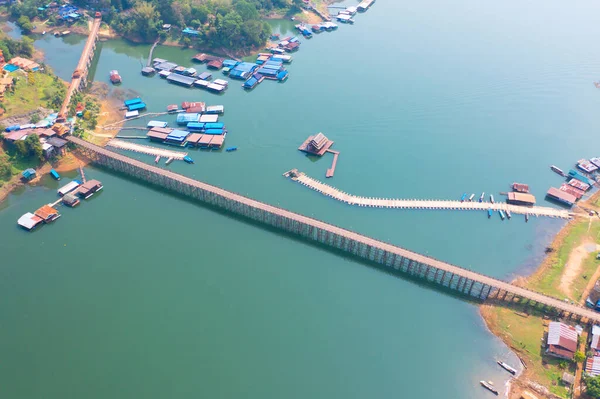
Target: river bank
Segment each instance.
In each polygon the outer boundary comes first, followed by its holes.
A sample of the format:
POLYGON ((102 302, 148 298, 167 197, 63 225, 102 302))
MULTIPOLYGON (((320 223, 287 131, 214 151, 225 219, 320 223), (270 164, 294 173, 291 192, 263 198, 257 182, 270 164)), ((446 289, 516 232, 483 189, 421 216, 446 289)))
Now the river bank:
MULTIPOLYGON (((544 334, 550 320, 547 316, 529 307, 517 304, 505 305, 484 304, 480 308, 480 312, 488 328, 518 355, 526 367, 511 387, 509 399, 519 399, 524 390, 535 391, 537 395, 545 398, 568 397, 570 390, 560 382, 564 371, 577 374, 579 382, 581 372, 572 365, 565 367, 566 362, 544 355, 544 334)), ((570 220, 556 235, 546 250, 547 255, 532 274, 526 277, 517 277, 512 283, 558 298, 567 300, 585 307, 585 301, 596 280, 600 277, 600 269, 595 259, 598 248, 596 243, 600 230, 600 222, 597 216, 570 220)), ((599 191, 580 204, 587 209, 598 210, 597 202, 600 197, 599 191)))

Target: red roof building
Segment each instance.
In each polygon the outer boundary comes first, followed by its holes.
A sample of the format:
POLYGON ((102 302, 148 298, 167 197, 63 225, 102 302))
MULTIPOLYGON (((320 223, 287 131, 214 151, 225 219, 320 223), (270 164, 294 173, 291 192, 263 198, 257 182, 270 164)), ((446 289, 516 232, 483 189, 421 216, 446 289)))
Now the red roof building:
POLYGON ((572 359, 577 349, 577 344, 578 334, 574 327, 568 325, 560 322, 551 322, 549 326, 546 352, 550 355, 566 359, 572 359))

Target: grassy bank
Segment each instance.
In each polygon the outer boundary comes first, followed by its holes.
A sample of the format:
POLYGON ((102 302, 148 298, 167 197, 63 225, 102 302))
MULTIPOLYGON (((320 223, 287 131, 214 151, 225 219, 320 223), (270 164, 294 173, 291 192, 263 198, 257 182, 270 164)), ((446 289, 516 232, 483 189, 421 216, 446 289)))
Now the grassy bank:
MULTIPOLYGON (((596 259, 595 243, 600 242, 600 219, 595 217, 590 219, 584 218, 573 220, 558 233, 548 250, 546 257, 534 274, 526 278, 518 278, 518 284, 530 289, 564 300, 568 300, 575 303, 583 304, 594 282, 599 276, 598 269, 599 263, 596 259)), ((524 381, 531 380, 546 387, 552 394, 564 398, 570 397, 569 389, 560 382, 563 372, 575 373, 575 364, 545 355, 545 343, 547 327, 550 319, 527 305, 513 304, 508 306, 483 305, 481 311, 490 330, 499 337, 523 359, 527 367, 520 379, 524 381)), ((593 206, 597 199, 592 198, 585 206, 593 206)), ((511 397, 519 397, 517 392, 513 392, 511 397)))
POLYGON ((57 109, 61 102, 65 91, 65 83, 50 73, 41 73, 14 73, 10 75, 16 78, 16 83, 13 90, 7 92, 3 103, 6 112, 3 116, 3 118, 26 113, 34 110, 41 106, 57 109))

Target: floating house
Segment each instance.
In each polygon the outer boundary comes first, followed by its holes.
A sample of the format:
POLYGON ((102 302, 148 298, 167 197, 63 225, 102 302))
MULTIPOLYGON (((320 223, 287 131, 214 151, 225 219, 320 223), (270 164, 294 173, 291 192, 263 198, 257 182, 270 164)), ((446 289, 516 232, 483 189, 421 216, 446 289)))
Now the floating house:
POLYGON ((566 183, 563 183, 559 189, 559 190, 563 191, 572 195, 577 199, 581 199, 585 192, 566 183))
POLYGON ((209 147, 212 148, 216 149, 221 148, 224 142, 225 138, 225 136, 223 135, 214 135, 209 144, 209 147))
POLYGON ((191 131, 204 131, 205 127, 205 123, 197 122, 191 122, 187 124, 187 129, 191 131))
POLYGON ((147 76, 153 76, 156 72, 157 71, 153 68, 149 67, 143 67, 141 71, 142 75, 147 76))
POLYGON ((577 167, 585 172, 590 173, 594 172, 594 171, 598 170, 598 167, 588 160, 582 159, 578 161, 577 166, 577 167))
POLYGON ((128 119, 139 116, 139 111, 135 110, 136 111, 129 111, 125 113, 125 119, 128 119))
POLYGON ((160 71, 159 73, 159 77, 166 79, 170 74, 171 76, 171 72, 169 71, 160 71))
POLYGON ((547 193, 547 197, 551 199, 559 202, 570 207, 576 202, 577 198, 573 195, 566 192, 553 187, 551 187, 547 193))
POLYGON ((200 122, 207 123, 213 123, 218 121, 218 115, 216 114, 206 114, 200 116, 198 121, 200 122))
POLYGON ((223 67, 227 67, 232 69, 236 67, 240 62, 235 60, 224 60, 223 63, 223 67))
POLYGON ((522 193, 529 193, 529 187, 527 184, 517 183, 513 183, 512 186, 513 191, 519 192, 522 193))
POLYGON ((128 111, 137 111, 142 110, 146 108, 146 104, 142 102, 143 103, 139 103, 128 106, 128 111))
POLYGON ((547 347, 546 351, 549 355, 570 360, 573 359, 574 355, 577 350, 577 346, 578 334, 574 327, 560 322, 550 322, 548 329, 547 347))
POLYGON ((66 194, 71 192, 78 188, 81 184, 81 182, 77 180, 73 180, 67 184, 57 190, 58 195, 63 196, 66 194))
POLYGON ((278 73, 276 77, 278 81, 282 82, 286 80, 289 76, 289 74, 287 70, 283 70, 278 73))
POLYGON ((192 77, 196 76, 197 72, 195 68, 190 67, 183 70, 182 74, 185 76, 192 76, 192 77))
POLYGON ((226 88, 227 86, 228 88, 228 81, 227 81, 223 79, 216 79, 212 82, 215 84, 220 85, 226 88))
POLYGON ((352 24, 355 22, 354 19, 352 19, 350 15, 346 14, 339 14, 335 17, 339 22, 352 24))
POLYGON ((224 129, 224 123, 218 122, 214 122, 212 123, 205 123, 204 126, 205 129, 224 129))
POLYGON ((190 135, 189 135, 187 139, 187 146, 197 147, 199 141, 202 136, 202 134, 198 133, 194 133, 190 135))
POLYGON ((118 84, 122 82, 122 79, 118 71, 116 70, 111 70, 109 74, 109 78, 112 84, 118 84))
POLYGON ((76 195, 75 195, 72 193, 68 193, 63 196, 63 203, 68 206, 70 207, 74 207, 78 205, 80 202, 76 195))
POLYGON ((596 157, 593 158, 592 159, 591 157, 590 162, 593 164, 597 167, 600 168, 600 158, 596 157))
POLYGON ((361 12, 365 12, 367 9, 371 7, 371 5, 376 1, 374 0, 363 0, 357 7, 357 11, 361 12))
POLYGON ((167 127, 168 123, 168 122, 152 120, 147 123, 147 128, 153 128, 158 127, 163 128, 167 127))
POLYGON ((298 149, 309 154, 321 156, 332 146, 334 142, 330 140, 322 133, 317 133, 319 134, 313 136, 309 136, 305 141, 298 149))
POLYGON ((197 145, 198 147, 203 148, 209 148, 210 142, 212 141, 213 137, 212 135, 207 135, 205 134, 198 140, 197 145))
POLYGON ((167 137, 173 130, 174 129, 158 128, 154 128, 149 131, 148 130, 147 137, 152 141, 163 142, 167 137))
POLYGON ((225 91, 226 87, 215 83, 212 83, 207 86, 208 91, 209 90, 218 93, 222 93, 225 91))
POLYGON ((570 186, 580 190, 584 191, 584 192, 590 189, 591 187, 590 185, 582 182, 576 179, 571 179, 567 184, 570 186))
POLYGON ((35 211, 35 215, 42 219, 44 223, 49 223, 59 218, 61 216, 60 215, 57 210, 52 207, 49 205, 45 205, 35 211))
POLYGON ((93 180, 89 180, 81 185, 77 193, 81 198, 87 199, 89 198, 99 191, 103 189, 103 187, 100 181, 92 179, 93 180))
POLYGON ((181 113, 177 115, 176 121, 178 125, 186 125, 190 122, 198 122, 201 116, 197 113, 181 113))
POLYGON ((595 182, 589 178, 576 171, 572 169, 571 169, 568 174, 570 178, 573 178, 591 186, 593 186, 595 182))
POLYGON ((179 74, 171 73, 170 75, 165 78, 171 83, 173 83, 178 84, 182 86, 191 87, 196 80, 195 78, 187 76, 184 76, 179 74))
MULTIPOLYGON (((257 86, 259 83, 258 79, 257 79, 253 76, 242 84, 242 87, 245 89, 250 90, 257 86)), ((264 77, 261 76, 263 75, 260 75, 262 78, 264 81, 264 77)))
POLYGON ((166 62, 159 63, 154 65, 154 68, 158 71, 166 71, 170 72, 178 66, 177 64, 171 62, 165 61, 166 62))
POLYGON ((135 98, 127 100, 124 101, 124 106, 127 107, 131 106, 136 104, 143 103, 141 99, 141 98, 137 97, 139 98, 135 98))
POLYGON ((234 68, 230 72, 229 77, 237 79, 246 80, 260 67, 256 64, 247 62, 241 62, 234 68))
POLYGON ((223 61, 220 59, 216 59, 207 63, 207 68, 211 69, 215 69, 217 70, 222 68, 223 66, 223 61))
POLYGON ((186 140, 190 133, 186 131, 175 129, 168 135, 165 141, 165 143, 183 146, 185 144, 186 140))
POLYGON ((203 80, 210 80, 212 78, 212 74, 208 72, 204 72, 199 75, 198 74, 198 79, 203 80))
POLYGON ((205 111, 206 106, 204 102, 188 102, 186 101, 181 104, 182 109, 186 110, 186 112, 190 113, 188 110, 192 108, 199 108, 201 109, 200 113, 205 111))
POLYGON ((183 73, 186 69, 186 67, 182 66, 177 66, 170 72, 178 74, 183 74, 183 73))
POLYGON ((204 80, 199 80, 201 79, 194 81, 194 86, 201 88, 207 88, 210 83, 211 82, 204 80))
POLYGON ((33 230, 34 229, 39 225, 43 223, 43 219, 40 217, 29 212, 21 216, 18 220, 18 225, 29 231, 33 230))
POLYGON ((207 135, 223 135, 225 134, 225 130, 223 129, 205 129, 205 132, 203 132, 207 135))
POLYGON ((535 205, 536 201, 535 197, 532 194, 520 192, 509 192, 507 195, 507 203, 517 205, 527 206, 531 206, 535 205))
POLYGON ((167 106, 167 112, 169 113, 173 113, 178 111, 178 105, 176 104, 172 104, 167 106))
POLYGON ((214 106, 210 106, 206 107, 206 113, 209 114, 223 114, 224 112, 224 106, 222 105, 216 105, 214 106))

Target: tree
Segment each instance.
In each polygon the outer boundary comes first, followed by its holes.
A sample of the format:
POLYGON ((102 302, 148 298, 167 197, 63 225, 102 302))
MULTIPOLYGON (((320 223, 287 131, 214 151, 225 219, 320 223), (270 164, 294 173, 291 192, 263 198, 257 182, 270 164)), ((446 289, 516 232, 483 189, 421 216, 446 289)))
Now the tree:
POLYGON ((27 147, 24 141, 20 140, 17 140, 15 143, 15 147, 17 151, 18 154, 22 156, 26 156, 28 153, 27 147))
POLYGON ((574 361, 577 363, 582 363, 586 358, 585 354, 583 352, 579 351, 576 351, 574 355, 574 361))
POLYGON ((17 23, 18 26, 22 29, 23 33, 27 34, 31 32, 33 29, 33 25, 29 17, 25 15, 22 15, 22 16, 18 18, 17 23))
POLYGON ((31 117, 29 122, 35 124, 39 122, 41 118, 40 117, 38 113, 34 113, 31 117))
POLYGON ((589 377, 585 378, 586 389, 586 393, 590 396, 594 398, 600 398, 600 376, 596 376, 594 377, 589 377))
POLYGON ((25 140, 26 148, 27 152, 30 156, 34 156, 40 159, 43 159, 43 151, 41 143, 38 134, 30 134, 25 140))
POLYGON ((12 166, 9 159, 8 155, 4 154, 5 153, 0 153, 0 179, 5 179, 11 176, 12 174, 12 166))

